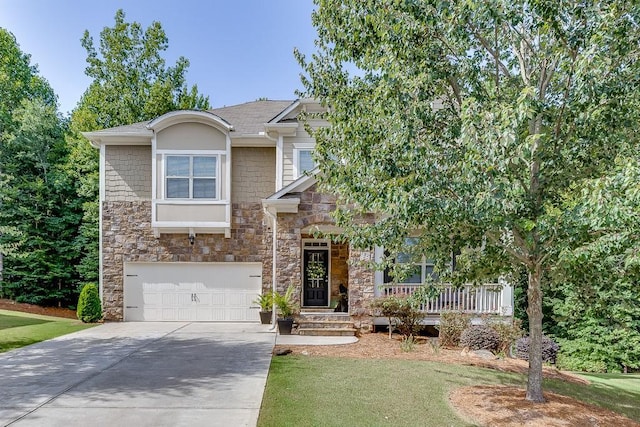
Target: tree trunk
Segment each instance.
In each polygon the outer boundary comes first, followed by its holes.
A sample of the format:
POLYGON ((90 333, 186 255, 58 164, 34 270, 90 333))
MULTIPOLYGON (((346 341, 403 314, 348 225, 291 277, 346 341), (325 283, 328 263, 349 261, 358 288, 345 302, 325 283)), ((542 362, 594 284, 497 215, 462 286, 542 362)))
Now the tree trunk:
POLYGON ((527 387, 526 400, 541 403, 545 401, 543 396, 542 385, 542 320, 543 316, 542 311, 542 292, 541 288, 542 272, 542 268, 539 262, 535 264, 534 269, 529 271, 528 292, 528 306, 527 311, 529 322, 529 367, 527 387))

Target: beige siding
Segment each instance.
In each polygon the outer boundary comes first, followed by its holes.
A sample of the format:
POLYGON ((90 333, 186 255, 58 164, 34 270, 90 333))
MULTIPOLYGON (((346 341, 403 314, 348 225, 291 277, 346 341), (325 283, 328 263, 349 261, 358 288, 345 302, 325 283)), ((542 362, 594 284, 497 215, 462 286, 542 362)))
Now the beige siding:
POLYGON ((226 205, 191 205, 187 204, 171 205, 158 204, 156 207, 156 220, 161 222, 165 221, 188 222, 222 222, 226 221, 225 211, 226 213, 226 205))
POLYGON ((283 140, 283 186, 290 184, 295 179, 294 174, 294 144, 299 143, 315 143, 315 140, 308 135, 303 129, 300 129, 296 137, 285 137, 283 140))
POLYGON ((169 127, 158 132, 156 140, 157 145, 157 149, 200 150, 226 150, 226 137, 224 133, 210 126, 199 123, 181 123, 169 127))
POLYGON ((151 200, 152 169, 151 146, 115 146, 107 145, 105 148, 105 190, 104 192, 106 201, 130 201, 151 200))
POLYGON ((253 202, 257 202, 269 196, 275 192, 275 148, 240 147, 232 148, 232 203, 253 202))

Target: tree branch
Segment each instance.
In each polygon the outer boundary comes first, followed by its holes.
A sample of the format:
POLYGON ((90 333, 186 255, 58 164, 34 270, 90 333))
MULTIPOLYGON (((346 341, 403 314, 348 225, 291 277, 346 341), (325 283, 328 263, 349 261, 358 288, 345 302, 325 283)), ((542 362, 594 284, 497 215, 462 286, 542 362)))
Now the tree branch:
POLYGON ((486 51, 491 55, 492 55, 501 72, 507 77, 511 77, 511 74, 509 70, 504 64, 501 60, 497 51, 492 48, 487 40, 478 31, 476 27, 472 24, 470 24, 471 29, 473 34, 478 40, 486 51))
POLYGON ((513 248, 506 245, 504 243, 500 238, 500 236, 495 232, 487 231, 486 235, 494 244, 502 248, 510 255, 519 261, 528 266, 530 265, 530 261, 528 257, 524 254, 518 252, 513 248))
POLYGON ((447 79, 449 83, 459 107, 461 107, 462 101, 460 87, 457 80, 453 77, 449 76, 447 79))

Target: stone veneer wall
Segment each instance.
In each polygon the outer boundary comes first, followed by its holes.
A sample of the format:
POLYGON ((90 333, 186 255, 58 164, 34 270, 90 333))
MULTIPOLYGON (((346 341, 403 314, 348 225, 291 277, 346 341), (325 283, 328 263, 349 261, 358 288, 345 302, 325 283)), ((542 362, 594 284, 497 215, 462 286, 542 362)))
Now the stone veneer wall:
POLYGON ((271 279, 271 246, 265 242, 265 230, 262 224, 263 213, 261 203, 232 203, 232 213, 231 238, 226 238, 221 234, 206 234, 196 235, 195 244, 189 246, 187 234, 162 234, 160 238, 154 238, 151 226, 151 201, 129 202, 125 201, 115 202, 103 202, 103 304, 105 320, 123 320, 123 264, 127 262, 263 262, 263 287, 269 288, 271 279))
POLYGON ((369 304, 375 296, 375 288, 374 271, 365 265, 374 260, 374 254, 373 250, 358 250, 351 248, 349 256, 349 313, 354 322, 354 326, 362 332, 367 332, 372 330, 373 321, 372 314, 369 304))
MULTIPOLYGON (((295 214, 278 214, 278 245, 276 265, 277 275, 277 289, 282 292, 292 282, 297 288, 296 298, 299 303, 302 287, 301 276, 302 248, 301 241, 303 229, 311 225, 333 225, 334 221, 329 213, 336 209, 336 201, 335 197, 318 192, 315 185, 304 192, 290 196, 300 198, 299 212, 295 214)), ((366 267, 365 263, 373 259, 373 251, 357 251, 345 244, 346 248, 338 249, 338 254, 348 252, 348 265, 347 282, 349 293, 349 313, 359 329, 363 331, 370 331, 373 320, 370 316, 369 302, 374 296, 374 272, 366 267)))
POLYGON ((348 264, 349 254, 349 245, 346 243, 337 243, 331 242, 331 269, 330 273, 331 279, 331 300, 336 301, 339 296, 339 285, 342 284, 348 288, 349 284, 349 268, 348 264))

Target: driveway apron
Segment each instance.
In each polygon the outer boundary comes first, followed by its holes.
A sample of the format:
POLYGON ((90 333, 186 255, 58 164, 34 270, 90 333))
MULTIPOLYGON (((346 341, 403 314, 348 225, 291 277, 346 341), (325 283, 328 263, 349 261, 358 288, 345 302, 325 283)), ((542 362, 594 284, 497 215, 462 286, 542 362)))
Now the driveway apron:
POLYGON ((107 426, 128 425, 137 427, 150 426, 254 426, 257 420, 276 336, 265 326, 253 324, 203 323, 133 323, 110 323, 9 352, 0 355, 0 425, 23 426, 107 426))

